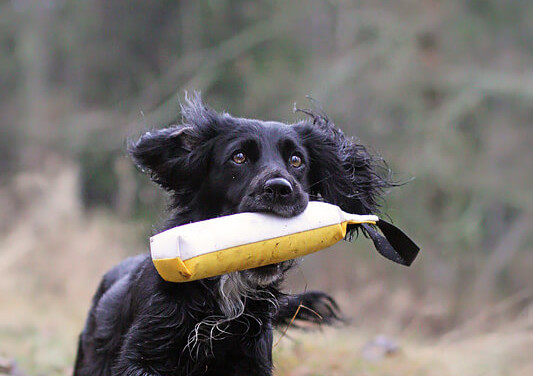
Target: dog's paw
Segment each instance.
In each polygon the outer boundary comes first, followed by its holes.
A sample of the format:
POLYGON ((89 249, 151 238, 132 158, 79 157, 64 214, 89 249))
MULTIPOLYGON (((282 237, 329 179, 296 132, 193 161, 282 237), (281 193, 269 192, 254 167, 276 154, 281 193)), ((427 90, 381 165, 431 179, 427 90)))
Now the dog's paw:
POLYGON ((299 311, 296 319, 322 325, 330 325, 344 321, 342 317, 337 303, 331 296, 323 292, 317 291, 311 291, 300 294, 301 301, 299 311))
POLYGON ((294 327, 303 329, 310 328, 317 328, 315 326, 340 324, 346 321, 342 316, 339 308, 335 300, 328 294, 318 291, 312 291, 294 295, 287 295, 281 303, 280 308, 273 319, 276 326, 285 325, 290 325, 294 327))

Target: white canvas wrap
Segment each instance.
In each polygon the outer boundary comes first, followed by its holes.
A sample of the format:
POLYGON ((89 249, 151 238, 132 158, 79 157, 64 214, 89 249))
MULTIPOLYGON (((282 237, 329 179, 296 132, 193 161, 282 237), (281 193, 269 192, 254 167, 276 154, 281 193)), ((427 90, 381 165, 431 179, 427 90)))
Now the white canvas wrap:
POLYGON ((193 223, 176 227, 150 237, 150 246, 152 259, 162 259, 179 257, 183 260, 241 245, 253 243, 292 234, 351 221, 359 222, 372 221, 378 222, 379 218, 373 215, 360 215, 343 212, 339 207, 327 203, 314 201, 309 203, 305 211, 296 217, 285 218, 268 213, 241 213, 193 223))

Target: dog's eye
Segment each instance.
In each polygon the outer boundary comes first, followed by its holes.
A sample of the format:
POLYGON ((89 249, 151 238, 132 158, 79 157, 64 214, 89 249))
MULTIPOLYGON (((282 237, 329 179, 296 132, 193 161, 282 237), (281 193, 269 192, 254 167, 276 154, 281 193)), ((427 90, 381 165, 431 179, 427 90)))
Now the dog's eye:
POLYGON ((299 156, 295 154, 294 154, 289 158, 289 162, 291 166, 297 168, 301 166, 302 164, 302 158, 299 156))
POLYGON ((242 152, 238 152, 234 154, 232 158, 233 161, 238 164, 242 164, 246 162, 247 160, 247 159, 246 155, 242 152))

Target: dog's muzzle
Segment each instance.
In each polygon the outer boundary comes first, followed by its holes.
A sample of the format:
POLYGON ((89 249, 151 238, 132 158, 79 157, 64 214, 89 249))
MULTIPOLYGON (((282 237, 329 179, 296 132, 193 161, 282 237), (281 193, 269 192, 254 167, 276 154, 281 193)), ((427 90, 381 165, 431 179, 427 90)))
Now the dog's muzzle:
POLYGON ((291 177, 278 173, 269 173, 255 178, 252 182, 248 191, 239 206, 239 212, 270 212, 283 217, 291 217, 299 214, 303 212, 307 206, 308 202, 308 197, 307 193, 303 191, 300 184, 291 177))

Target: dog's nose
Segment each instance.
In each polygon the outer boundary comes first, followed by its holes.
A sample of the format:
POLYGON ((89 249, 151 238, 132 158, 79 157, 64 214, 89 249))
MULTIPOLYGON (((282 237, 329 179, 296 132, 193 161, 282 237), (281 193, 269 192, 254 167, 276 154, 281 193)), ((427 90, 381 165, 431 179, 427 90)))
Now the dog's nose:
POLYGON ((270 194, 285 196, 290 194, 293 192, 293 188, 291 184, 286 178, 274 178, 267 180, 264 186, 264 192, 270 194))

